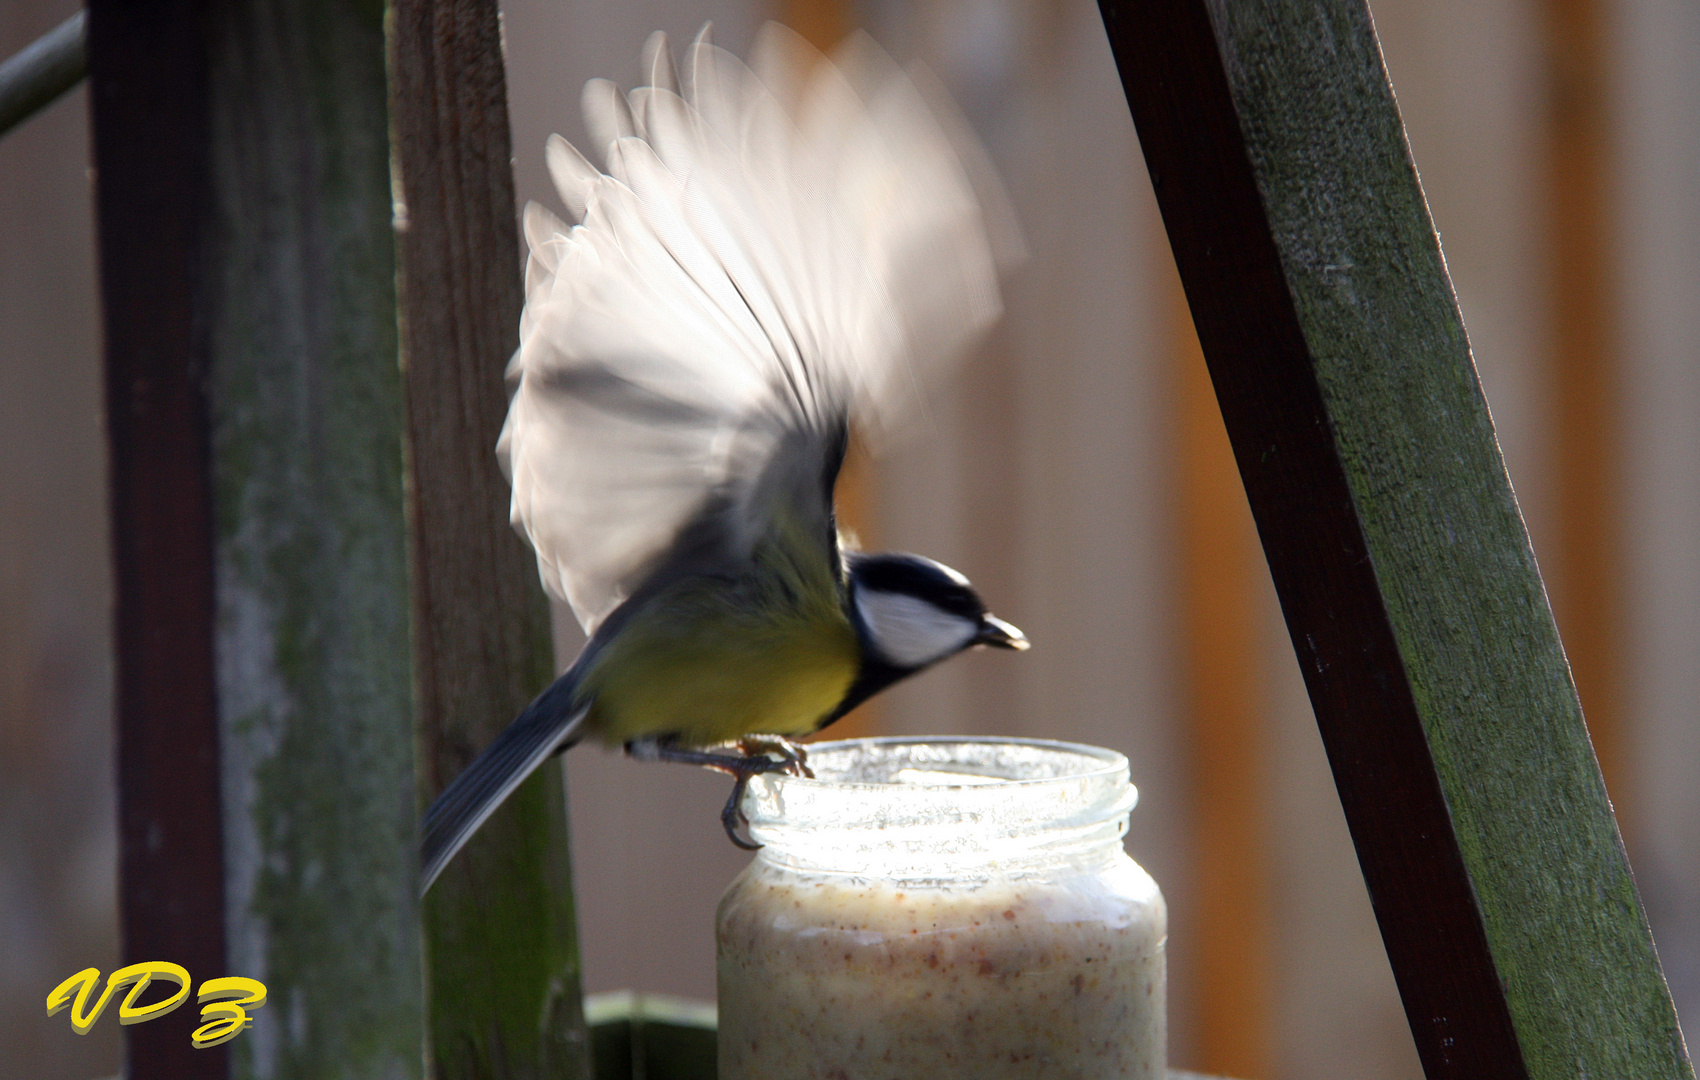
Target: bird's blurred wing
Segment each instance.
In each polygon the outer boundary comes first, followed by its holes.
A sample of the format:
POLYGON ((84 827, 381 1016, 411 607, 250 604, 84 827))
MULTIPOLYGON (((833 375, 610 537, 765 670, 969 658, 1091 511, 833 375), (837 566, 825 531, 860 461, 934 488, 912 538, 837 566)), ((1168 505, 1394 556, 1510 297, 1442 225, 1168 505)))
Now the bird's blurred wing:
POLYGON ((547 148, 551 171, 566 207, 582 222, 571 228, 538 207, 527 208, 526 229, 531 251, 521 345, 509 373, 518 383, 498 450, 513 484, 512 519, 535 547, 546 588, 569 601, 588 631, 636 589, 683 529, 711 503, 748 504, 738 489, 754 484, 794 432, 836 433, 850 414, 863 434, 876 439, 899 422, 921 388, 963 352, 1000 312, 994 260, 980 198, 948 131, 911 80, 866 38, 854 38, 828 62, 789 31, 770 25, 757 41, 752 69, 699 36, 680 78, 659 35, 647 50, 651 84, 623 96, 610 83, 592 82, 585 90, 586 120, 606 164, 601 171, 557 136, 547 148))

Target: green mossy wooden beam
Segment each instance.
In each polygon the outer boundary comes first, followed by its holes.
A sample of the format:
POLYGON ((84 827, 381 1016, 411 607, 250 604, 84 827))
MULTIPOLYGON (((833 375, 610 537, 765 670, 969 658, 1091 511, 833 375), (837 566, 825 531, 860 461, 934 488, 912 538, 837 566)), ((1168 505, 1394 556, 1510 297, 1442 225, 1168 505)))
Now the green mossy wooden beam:
MULTIPOLYGON (((391 19, 391 68, 404 362, 407 387, 415 658, 418 684, 421 806, 438 792, 554 677, 549 616, 531 554, 507 523, 508 489, 493 452, 506 410, 505 365, 517 346, 522 290, 498 5, 492 0, 396 0, 391 19)), ((436 1076, 567 1080, 589 1076, 590 1050, 583 1019, 562 769, 552 763, 541 769, 506 802, 439 878, 424 904, 432 1050, 436 1076)))
POLYGON ((1184 286, 1426 1074, 1462 1078, 1691 1078, 1691 1069, 1491 422, 1365 5, 1358 0, 1100 0, 1102 12, 1184 286))
POLYGON ((381 2, 310 0, 284 5, 255 2, 208 4, 212 135, 212 240, 203 285, 209 303, 209 371, 217 548, 219 685, 225 809, 229 971, 266 981, 273 1009, 257 1012, 254 1029, 231 1044, 232 1077, 420 1076, 421 977, 412 851, 413 720, 405 517, 402 499, 402 385, 396 363, 394 256, 386 229, 389 201, 387 87, 381 2))
POLYGON ((416 894, 414 753, 403 476, 403 399, 397 352, 383 5, 310 0, 298 3, 95 0, 88 17, 119 590, 121 835, 126 960, 172 960, 198 980, 232 974, 263 980, 270 996, 249 1030, 221 1049, 191 1050, 195 1008, 130 1030, 127 1074, 139 1078, 422 1076, 423 997, 416 894))

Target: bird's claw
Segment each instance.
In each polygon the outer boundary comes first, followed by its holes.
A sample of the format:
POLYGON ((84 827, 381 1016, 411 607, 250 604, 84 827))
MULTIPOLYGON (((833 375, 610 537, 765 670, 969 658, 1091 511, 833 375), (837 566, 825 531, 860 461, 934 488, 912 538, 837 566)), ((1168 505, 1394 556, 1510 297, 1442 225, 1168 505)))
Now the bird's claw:
POLYGON ((737 741, 737 746, 747 757, 756 758, 777 754, 780 758, 784 771, 795 777, 814 779, 814 773, 807 763, 807 751, 803 746, 783 737, 775 736, 747 736, 737 741))
POLYGON ((751 773, 736 776, 733 788, 721 813, 721 821, 724 830, 729 839, 736 847, 748 851, 758 851, 763 845, 739 836, 740 828, 748 829, 748 821, 741 808, 742 798, 747 788, 751 773))
POLYGON ((783 739, 746 738, 738 741, 738 747, 746 756, 730 759, 737 764, 709 765, 733 776, 736 781, 721 814, 722 825, 728 837, 735 846, 748 851, 759 850, 763 845, 739 836, 740 827, 747 829, 750 823, 740 807, 751 778, 771 772, 784 772, 791 775, 812 778, 813 774, 804 761, 806 755, 801 748, 783 739), (773 752, 782 755, 777 760, 772 756, 773 752))
POLYGON ((728 837, 735 846, 745 850, 758 850, 763 846, 739 835, 739 830, 748 828, 748 821, 741 809, 741 801, 751 779, 755 776, 773 772, 784 772, 795 777, 813 778, 813 772, 806 763, 807 753, 803 747, 779 736, 748 736, 726 745, 737 749, 737 754, 681 746, 669 738, 650 738, 629 742, 626 747, 628 754, 639 760, 664 761, 698 765, 728 774, 735 779, 734 787, 721 813, 721 821, 728 837))

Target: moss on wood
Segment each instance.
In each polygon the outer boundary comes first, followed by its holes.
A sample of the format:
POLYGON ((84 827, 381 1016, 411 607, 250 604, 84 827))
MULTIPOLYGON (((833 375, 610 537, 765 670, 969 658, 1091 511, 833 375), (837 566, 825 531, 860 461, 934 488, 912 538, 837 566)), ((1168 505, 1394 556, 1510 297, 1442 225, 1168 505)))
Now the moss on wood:
POLYGON ((264 980, 270 999, 247 1034, 230 1044, 234 1077, 419 1077, 423 1014, 415 887, 412 700, 402 463, 403 403, 397 351, 383 27, 379 5, 310 0, 305 4, 218 4, 209 16, 213 199, 203 293, 209 313, 209 391, 217 531, 218 657, 225 782, 229 972, 264 980))

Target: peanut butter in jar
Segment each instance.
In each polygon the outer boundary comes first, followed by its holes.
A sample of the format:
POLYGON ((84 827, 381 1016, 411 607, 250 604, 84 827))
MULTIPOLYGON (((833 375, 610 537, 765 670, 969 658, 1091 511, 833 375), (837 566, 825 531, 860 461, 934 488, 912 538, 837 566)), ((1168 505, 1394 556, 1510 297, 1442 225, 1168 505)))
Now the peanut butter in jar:
POLYGON ((1159 1078, 1166 1074, 1164 948, 1167 912, 1155 882, 1122 851, 1121 838, 1134 797, 1122 755, 1094 748, 1036 741, 948 740, 856 740, 819 745, 809 755, 817 778, 764 777, 745 802, 753 836, 765 846, 723 898, 718 917, 720 1076, 725 1080, 1024 1078, 1159 1078))

